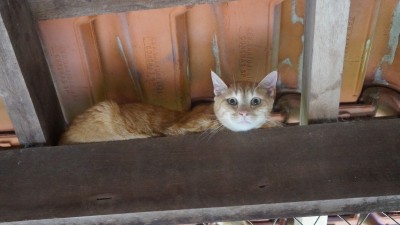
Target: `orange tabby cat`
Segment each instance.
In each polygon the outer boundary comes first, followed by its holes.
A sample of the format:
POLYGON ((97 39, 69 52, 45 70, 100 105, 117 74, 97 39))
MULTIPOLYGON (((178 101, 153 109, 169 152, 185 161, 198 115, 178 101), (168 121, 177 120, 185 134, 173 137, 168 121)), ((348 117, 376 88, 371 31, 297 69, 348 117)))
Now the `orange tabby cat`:
POLYGON ((74 120, 69 128, 61 137, 60 144, 121 140, 159 136, 179 135, 194 132, 203 132, 209 130, 217 130, 223 127, 233 131, 245 131, 259 128, 264 126, 268 127, 277 126, 277 123, 270 120, 270 112, 274 101, 275 89, 278 74, 274 71, 268 75, 258 84, 250 82, 237 82, 228 87, 213 71, 211 73, 214 89, 214 103, 200 105, 188 112, 179 112, 166 109, 161 107, 140 103, 135 103, 119 105, 111 101, 102 102, 94 106, 79 116, 74 120))

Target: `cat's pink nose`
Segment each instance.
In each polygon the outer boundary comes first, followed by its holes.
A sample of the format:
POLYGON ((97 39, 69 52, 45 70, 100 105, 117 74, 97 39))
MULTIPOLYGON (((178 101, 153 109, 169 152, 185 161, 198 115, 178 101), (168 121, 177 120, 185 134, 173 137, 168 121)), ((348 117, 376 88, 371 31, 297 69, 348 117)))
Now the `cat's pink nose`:
POLYGON ((243 111, 239 111, 239 114, 245 117, 246 116, 248 112, 243 111))

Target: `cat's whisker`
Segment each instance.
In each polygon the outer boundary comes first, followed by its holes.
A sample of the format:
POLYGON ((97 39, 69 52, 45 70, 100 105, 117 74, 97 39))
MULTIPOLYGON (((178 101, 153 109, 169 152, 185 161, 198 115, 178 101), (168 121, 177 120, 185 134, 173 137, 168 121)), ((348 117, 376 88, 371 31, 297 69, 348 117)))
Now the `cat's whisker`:
POLYGON ((213 137, 219 132, 223 129, 223 125, 221 125, 216 128, 212 129, 209 133, 209 135, 207 141, 208 142, 210 141, 212 137, 213 137))
POLYGON ((202 132, 199 137, 199 141, 201 141, 201 142, 205 140, 207 137, 208 135, 209 137, 210 133, 208 130, 206 130, 202 132))
POLYGON ((212 127, 209 128, 205 130, 201 133, 199 137, 201 141, 205 140, 207 137, 207 142, 217 133, 225 127, 221 124, 218 124, 218 126, 214 128, 212 127))

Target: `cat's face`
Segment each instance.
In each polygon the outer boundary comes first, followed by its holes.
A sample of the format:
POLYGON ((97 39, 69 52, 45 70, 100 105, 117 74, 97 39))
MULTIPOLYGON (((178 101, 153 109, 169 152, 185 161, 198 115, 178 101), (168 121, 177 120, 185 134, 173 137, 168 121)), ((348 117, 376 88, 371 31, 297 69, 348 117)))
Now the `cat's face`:
POLYGON ((212 73, 212 77, 214 88, 215 97, 214 98, 214 111, 216 116, 223 126, 233 131, 245 131, 258 128, 268 121, 274 100, 276 82, 277 80, 277 75, 276 71, 273 71, 263 79, 260 83, 240 82, 233 84, 228 87, 213 71, 212 73))

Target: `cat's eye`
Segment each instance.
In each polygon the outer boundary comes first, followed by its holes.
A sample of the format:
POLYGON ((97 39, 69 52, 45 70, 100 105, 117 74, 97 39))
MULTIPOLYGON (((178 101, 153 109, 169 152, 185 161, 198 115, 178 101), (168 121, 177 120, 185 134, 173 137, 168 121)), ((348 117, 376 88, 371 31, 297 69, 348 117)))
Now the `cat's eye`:
POLYGON ((255 98, 251 99, 251 103, 250 101, 251 105, 255 106, 253 105, 257 105, 261 104, 261 99, 257 97, 256 96, 255 98))
POLYGON ((237 105, 238 103, 237 99, 235 98, 228 98, 227 100, 228 104, 233 105, 237 105))

